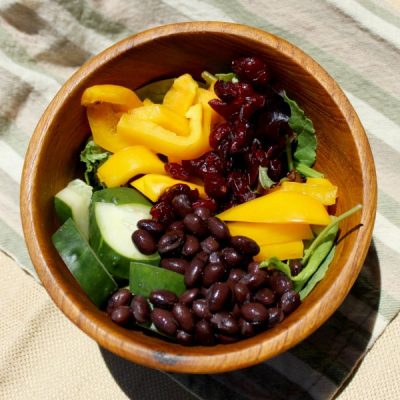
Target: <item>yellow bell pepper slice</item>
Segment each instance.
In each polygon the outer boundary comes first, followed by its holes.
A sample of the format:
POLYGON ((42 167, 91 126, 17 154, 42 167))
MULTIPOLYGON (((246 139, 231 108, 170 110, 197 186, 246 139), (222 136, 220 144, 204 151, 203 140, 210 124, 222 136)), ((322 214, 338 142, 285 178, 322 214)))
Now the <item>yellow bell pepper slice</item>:
POLYGON ((94 142, 99 146, 110 152, 114 153, 132 145, 133 143, 117 132, 117 125, 120 118, 120 114, 115 112, 111 104, 98 104, 94 105, 87 106, 87 116, 94 142))
POLYGON ((299 240, 285 243, 272 244, 260 246, 260 252, 254 257, 255 261, 261 262, 272 257, 276 257, 281 260, 294 259, 302 258, 304 251, 303 241, 299 240))
POLYGON ((188 185, 192 189, 198 189, 200 197, 205 198, 206 196, 204 189, 204 187, 193 183, 180 180, 177 180, 165 175, 155 174, 147 174, 131 182, 130 184, 139 191, 152 201, 156 202, 164 192, 168 188, 176 184, 182 183, 188 185))
POLYGON ((98 168, 97 175, 100 181, 104 183, 107 187, 117 187, 126 184, 129 180, 138 175, 141 174, 155 173, 160 174, 164 173, 164 164, 156 155, 144 146, 132 146, 121 150, 114 154, 103 164, 98 168))
POLYGON ((163 105, 167 106, 179 114, 185 116, 190 107, 193 105, 196 96, 198 85, 198 83, 192 78, 190 74, 184 74, 174 80, 174 82, 172 86, 165 95, 163 101, 163 105))
POLYGON ((147 98, 143 100, 143 106, 146 106, 154 104, 152 100, 148 98, 147 98))
POLYGON ((95 85, 87 88, 84 92, 81 99, 81 104, 84 106, 89 106, 94 104, 103 103, 108 103, 118 107, 118 111, 127 111, 133 108, 138 107, 142 105, 141 101, 134 91, 122 86, 107 84, 102 85, 95 85))
POLYGON ((323 185, 318 184, 302 183, 285 181, 280 184, 277 190, 280 191, 292 192, 296 192, 308 195, 320 201, 322 204, 327 206, 335 204, 338 190, 337 186, 322 184, 323 185))
POLYGON ((149 105, 136 108, 130 111, 130 114, 136 119, 152 122, 162 127, 175 133, 180 136, 187 136, 189 133, 189 120, 166 106, 158 104, 149 105))
POLYGON ((226 221, 260 222, 267 223, 296 223, 322 225, 328 225, 330 222, 330 218, 325 208, 321 202, 310 196, 295 192, 287 192, 279 190, 231 208, 218 215, 221 220, 226 221))
POLYGON ((145 146, 154 152, 163 154, 176 160, 189 159, 197 158, 207 150, 202 139, 202 107, 199 103, 191 107, 185 116, 190 119, 189 124, 189 128, 190 132, 188 136, 179 136, 172 132, 150 121, 139 120, 129 113, 123 114, 117 126, 117 132, 128 141, 145 146))
POLYGON ((333 185, 327 178, 316 178, 308 177, 306 181, 307 184, 314 185, 330 186, 334 186, 333 185))
POLYGON ((265 245, 297 241, 305 239, 313 239, 313 233, 308 224, 276 224, 260 223, 238 222, 229 222, 227 225, 232 236, 240 235, 248 237, 256 241, 260 246, 265 245))

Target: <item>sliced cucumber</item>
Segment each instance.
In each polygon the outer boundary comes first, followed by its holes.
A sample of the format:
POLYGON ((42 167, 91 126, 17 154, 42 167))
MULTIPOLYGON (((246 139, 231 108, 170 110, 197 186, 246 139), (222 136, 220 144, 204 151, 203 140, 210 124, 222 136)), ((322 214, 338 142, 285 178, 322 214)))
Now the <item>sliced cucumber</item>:
POLYGON ((137 261, 158 265, 160 258, 157 252, 151 255, 145 255, 140 252, 133 243, 131 238, 133 231, 137 229, 137 222, 142 219, 150 218, 149 212, 151 207, 151 203, 135 190, 128 188, 110 188, 95 192, 93 197, 90 214, 90 242, 97 255, 104 264, 110 273, 120 278, 129 279, 129 265, 131 261, 137 261))
POLYGON ((76 179, 72 181, 63 189, 55 195, 54 202, 56 212, 61 222, 64 223, 69 218, 73 219, 85 237, 88 238, 89 226, 89 208, 92 195, 92 187, 88 185, 80 179, 76 179))
POLYGON ((111 294, 115 292, 118 288, 117 284, 91 248, 82 233, 73 220, 70 217, 52 236, 53 243, 67 267, 78 282, 83 290, 98 308, 105 304, 111 294))
POLYGON ((187 289, 184 283, 184 275, 156 266, 144 264, 140 262, 131 262, 130 267, 129 283, 131 292, 137 295, 148 297, 153 290, 161 290, 159 289, 169 290, 179 296, 187 289))

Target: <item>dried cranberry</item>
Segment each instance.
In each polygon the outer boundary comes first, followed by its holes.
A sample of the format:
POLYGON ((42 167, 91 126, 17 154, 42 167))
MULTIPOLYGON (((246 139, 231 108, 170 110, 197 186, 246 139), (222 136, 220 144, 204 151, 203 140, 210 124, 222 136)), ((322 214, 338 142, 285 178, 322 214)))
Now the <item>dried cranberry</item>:
POLYGON ((190 160, 183 160, 182 165, 191 172, 191 174, 197 177, 203 178, 204 174, 213 173, 222 173, 224 170, 224 162, 219 155, 215 152, 210 151, 204 154, 200 157, 196 159, 190 160))
POLYGON ((174 197, 180 194, 184 194, 189 196, 190 198, 190 193, 191 189, 188 185, 179 183, 172 186, 165 191, 160 198, 160 201, 164 201, 170 203, 174 197))
POLYGON ((249 187, 249 182, 248 175, 244 173, 236 171, 230 173, 227 179, 228 184, 230 189, 232 190, 234 195, 237 196, 235 195, 243 194, 248 191, 249 187))
POLYGON ((238 97, 233 100, 233 101, 228 103, 218 99, 213 99, 209 101, 209 104, 214 111, 215 111, 223 117, 228 120, 231 120, 235 118, 239 113, 244 101, 243 100, 243 99, 238 97))
POLYGON ((255 95, 253 87, 249 84, 244 82, 236 82, 236 83, 219 80, 214 84, 214 90, 218 97, 222 100, 226 102, 230 102, 237 97, 243 98, 255 95))
POLYGON ((253 130, 251 125, 247 121, 237 120, 235 122, 235 126, 234 135, 230 151, 232 153, 236 153, 243 150, 248 145, 251 140, 253 136, 253 130))
POLYGON ((181 165, 177 163, 166 163, 164 167, 166 172, 172 177, 175 179, 188 180, 189 180, 190 176, 190 174, 188 170, 181 165))
POLYGON ((215 212, 217 208, 217 204, 215 200, 211 198, 207 198, 205 199, 200 199, 193 203, 192 206, 194 208, 204 207, 208 208, 213 214, 215 212))
POLYGON ((273 181, 277 182, 281 179, 282 173, 282 164, 280 160, 278 159, 273 159, 271 160, 270 160, 268 168, 268 175, 273 181))
POLYGON ((225 179, 220 175, 216 173, 208 173, 204 178, 204 188, 207 195, 213 198, 220 198, 226 196, 228 192, 228 187, 225 179))
POLYGON ((218 145, 223 139, 228 137, 233 131, 233 125, 229 122, 224 122, 214 127, 210 134, 209 138, 210 146, 215 149, 218 145))
POLYGON ((258 85, 264 85, 268 82, 270 77, 265 63, 261 59, 257 57, 243 57, 237 59, 232 62, 232 68, 234 72, 238 75, 240 80, 244 81, 251 82, 258 85))
POLYGON ((153 219, 162 224, 166 226, 173 222, 175 218, 175 214, 173 209, 171 205, 165 201, 161 201, 157 203, 151 208, 150 214, 152 215, 153 219))
POLYGON ((265 97, 261 95, 254 95, 250 97, 246 97, 246 100, 242 106, 240 110, 239 118, 242 120, 247 120, 257 111, 264 107, 265 103, 265 97))

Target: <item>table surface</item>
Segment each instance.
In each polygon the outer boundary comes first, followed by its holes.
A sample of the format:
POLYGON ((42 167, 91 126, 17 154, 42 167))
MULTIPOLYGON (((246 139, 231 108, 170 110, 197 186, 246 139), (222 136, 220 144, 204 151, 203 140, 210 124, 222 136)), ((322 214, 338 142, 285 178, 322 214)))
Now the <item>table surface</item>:
POLYGON ((280 399, 312 398, 326 400, 336 396, 341 399, 400 399, 399 382, 395 377, 400 365, 399 354, 392 350, 399 346, 400 271, 398 267, 400 230, 400 172, 398 167, 400 160, 400 2, 396 0, 270 0, 211 0, 186 2, 182 0, 123 1, 89 0, 79 1, 53 0, 31 1, 2 0, 0 7, 0 248, 14 257, 17 263, 0 252, 1 290, 5 299, 0 310, 0 398, 155 398, 159 399, 222 398, 234 394, 235 399, 271 398, 280 399), (372 243, 363 271, 343 305, 325 325, 301 345, 259 367, 232 374, 208 377, 172 376, 180 385, 174 383, 170 376, 128 363, 101 349, 74 326, 59 312, 35 278, 24 273, 21 268, 33 271, 25 246, 19 216, 19 184, 24 155, 33 129, 45 108, 64 81, 89 58, 123 37, 156 25, 189 20, 216 20, 237 22, 255 26, 283 37, 310 54, 337 80, 354 106, 366 130, 375 159, 379 186, 378 212, 372 243), (191 388, 191 395, 179 385, 191 388))

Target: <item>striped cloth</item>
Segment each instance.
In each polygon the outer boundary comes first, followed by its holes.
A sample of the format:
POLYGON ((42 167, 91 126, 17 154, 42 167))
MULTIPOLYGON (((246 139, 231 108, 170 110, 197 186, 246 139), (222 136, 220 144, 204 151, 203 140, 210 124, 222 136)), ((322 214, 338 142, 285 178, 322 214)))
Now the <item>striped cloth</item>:
POLYGON ((400 172, 397 168, 400 164, 400 7, 398 0, 270 0, 266 2, 259 0, 190 0, 154 0, 150 1, 132 0, 70 0, 1 0, 0 8, 0 248, 15 257, 24 268, 34 273, 25 248, 19 216, 19 184, 24 154, 34 127, 45 108, 65 80, 88 58, 128 35, 159 24, 192 20, 212 20, 231 21, 255 26, 283 37, 303 49, 321 64, 339 83, 356 109, 367 132, 376 162, 379 187, 378 213, 372 243, 363 270, 345 302, 329 321, 308 339, 290 351, 263 364, 235 372, 209 376, 169 375, 197 396, 206 399, 331 399, 341 387, 366 352, 400 309, 400 270, 398 266, 400 230, 400 172))

